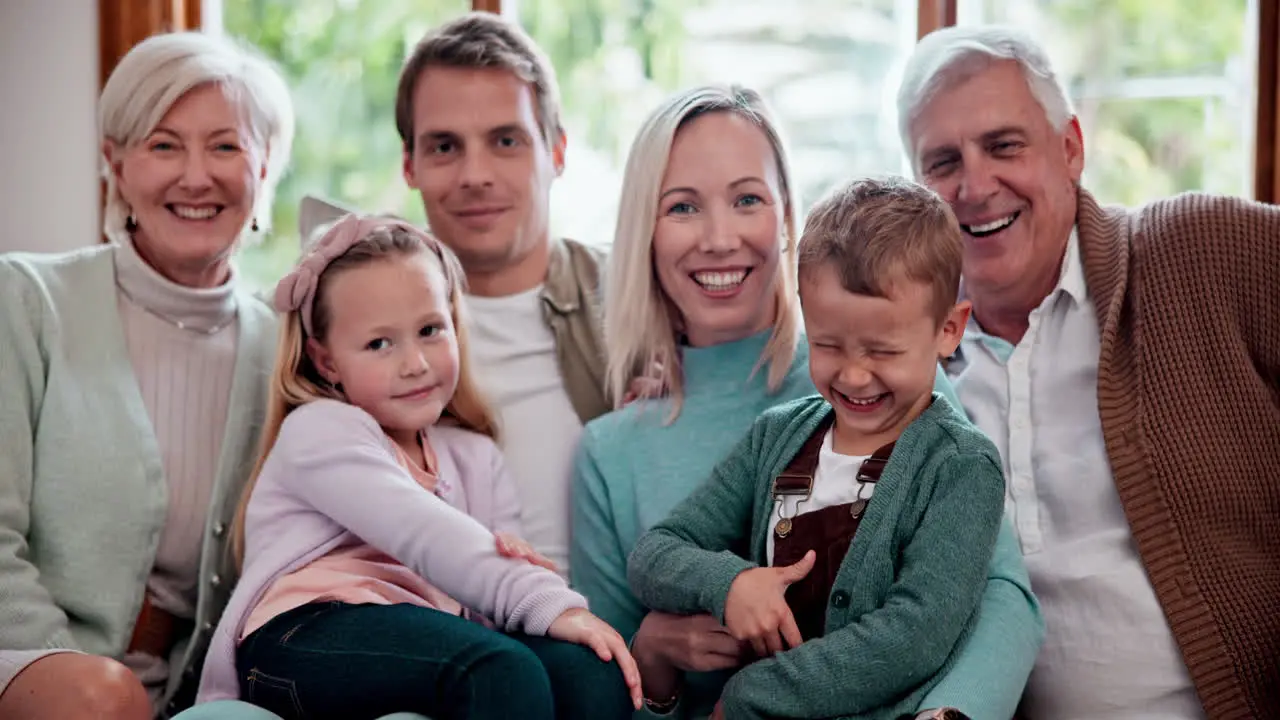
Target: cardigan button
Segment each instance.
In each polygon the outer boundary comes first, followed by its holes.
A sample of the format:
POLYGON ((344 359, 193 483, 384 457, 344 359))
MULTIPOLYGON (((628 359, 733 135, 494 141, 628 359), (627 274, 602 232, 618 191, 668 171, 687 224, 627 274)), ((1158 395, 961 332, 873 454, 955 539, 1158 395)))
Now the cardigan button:
POLYGON ((210 578, 210 583, 212 587, 216 588, 220 586, 222 582, 220 575, 215 573, 210 578))
POLYGON ((226 531, 226 524, 219 522, 214 526, 213 530, 213 534, 214 538, 218 539, 222 538, 226 531))
POLYGON ((833 593, 831 597, 831 603, 833 607, 840 609, 848 607, 850 599, 850 595, 846 591, 838 590, 833 593))

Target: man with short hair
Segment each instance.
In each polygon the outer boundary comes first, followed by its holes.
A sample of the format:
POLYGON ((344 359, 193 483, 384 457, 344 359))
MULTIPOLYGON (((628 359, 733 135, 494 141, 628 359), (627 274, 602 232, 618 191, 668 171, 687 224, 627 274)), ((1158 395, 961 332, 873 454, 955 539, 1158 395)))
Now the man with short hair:
POLYGON ((470 13, 434 29, 421 40, 402 69, 396 103, 396 124, 403 143, 404 178, 421 195, 431 231, 459 256, 467 276, 469 339, 481 386, 498 413, 505 460, 519 489, 525 538, 567 574, 569 541, 569 492, 574 452, 584 423, 610 409, 604 395, 604 359, 600 334, 599 253, 578 243, 550 237, 550 186, 563 170, 567 138, 561 124, 559 92, 552 67, 542 50, 515 24, 491 13, 470 13))
POLYGON ((1000 448, 1007 482, 1006 511, 1014 523, 1046 623, 1046 639, 1021 707, 1028 718, 1280 718, 1280 267, 1280 208, 1232 198, 1189 193, 1134 209, 1101 206, 1079 184, 1084 166, 1082 130, 1042 48, 1017 30, 987 27, 946 29, 923 38, 907 65, 898 101, 903 139, 916 176, 949 202, 965 232, 963 294, 974 310, 960 349, 948 367, 965 410, 1000 448))

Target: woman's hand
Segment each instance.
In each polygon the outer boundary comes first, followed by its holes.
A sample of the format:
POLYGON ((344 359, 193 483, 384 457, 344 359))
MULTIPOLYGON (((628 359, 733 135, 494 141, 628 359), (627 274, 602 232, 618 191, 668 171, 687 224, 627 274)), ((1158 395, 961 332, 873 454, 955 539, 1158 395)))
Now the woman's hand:
POLYGON ((768 657, 801 644, 803 639, 785 598, 785 591, 789 585, 804 578, 815 565, 816 553, 811 549, 796 563, 790 566, 754 568, 740 573, 732 582, 725 604, 725 624, 733 637, 749 642, 760 657, 768 657))
POLYGON ((548 637, 585 646, 593 650, 603 662, 616 660, 623 674, 635 708, 640 709, 642 705, 641 677, 635 661, 622 638, 612 627, 583 608, 573 608, 564 612, 552 623, 547 632, 548 637))
POLYGON ((539 553, 526 541, 512 534, 501 532, 494 533, 496 541, 496 547, 498 554, 504 557, 523 560, 531 564, 543 567, 554 572, 559 572, 558 567, 549 559, 539 553))
POLYGON ((684 616, 651 611, 644 618, 632 641, 632 647, 649 699, 662 700, 678 696, 681 687, 682 671, 708 671, 740 667, 748 661, 751 646, 736 639, 713 617, 707 614, 684 616))
POLYGON ((741 667, 750 650, 750 645, 734 638, 726 627, 709 614, 685 616, 656 612, 646 614, 632 644, 638 657, 644 649, 658 655, 669 664, 682 671, 706 672, 741 667))
POLYGON ((723 700, 718 700, 708 720, 725 720, 725 716, 723 708, 723 700))
POLYGON ((628 388, 621 401, 620 406, 625 406, 636 400, 658 398, 666 395, 668 388, 662 378, 663 365, 659 362, 653 362, 645 374, 633 378, 629 384, 628 388))

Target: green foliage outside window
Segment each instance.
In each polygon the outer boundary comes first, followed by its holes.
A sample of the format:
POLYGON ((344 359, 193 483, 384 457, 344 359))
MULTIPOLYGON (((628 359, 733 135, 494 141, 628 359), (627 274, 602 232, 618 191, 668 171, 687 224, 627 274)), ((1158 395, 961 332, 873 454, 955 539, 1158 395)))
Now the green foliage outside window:
MULTIPOLYGON (((806 203, 838 175, 893 170, 898 153, 889 78, 913 32, 902 24, 914 20, 914 4, 896 0, 796 0, 787 12, 788 22, 751 24, 748 14, 777 12, 774 0, 518 0, 515 15, 548 54, 557 70, 570 136, 568 159, 571 168, 599 168, 615 181, 639 119, 665 94, 698 82, 725 80, 692 67, 711 45, 741 49, 744 61, 775 56, 794 61, 795 70, 751 83, 774 102, 792 142, 795 171, 806 203), (821 82, 849 87, 838 95, 812 89, 821 82)), ((1245 195, 1252 156, 1252 54, 1247 42, 1247 0, 1219 0, 1210 6, 1195 0, 960 0, 961 17, 1023 25, 1046 43, 1076 103, 1086 134, 1086 185, 1105 201, 1131 204, 1191 188, 1245 195)), ((398 73, 406 54, 428 29, 471 8, 471 0, 398 0, 392 3, 345 0, 222 0, 224 32, 253 43, 279 64, 292 90, 299 123, 291 167, 279 188, 271 237, 241 252, 240 267, 249 284, 265 289, 286 271, 298 253, 297 206, 303 194, 316 194, 371 211, 390 211, 423 223, 422 203, 405 187, 393 112, 398 73)), ((608 242, 611 210, 589 170, 569 194, 587 186, 595 196, 561 197, 552 218, 590 215, 585 241, 608 242)))

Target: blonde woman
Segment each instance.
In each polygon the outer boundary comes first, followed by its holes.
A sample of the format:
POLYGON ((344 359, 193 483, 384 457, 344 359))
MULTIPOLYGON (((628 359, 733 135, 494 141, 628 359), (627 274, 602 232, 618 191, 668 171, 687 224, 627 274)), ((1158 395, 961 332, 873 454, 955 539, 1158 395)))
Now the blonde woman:
POLYGON ((235 572, 225 543, 239 491, 254 461, 277 328, 271 309, 242 287, 230 261, 237 244, 269 224, 272 190, 288 161, 293 133, 293 110, 285 83, 267 63, 230 41, 194 32, 155 36, 133 48, 112 73, 100 98, 107 245, 83 237, 84 250, 61 255, 16 254, 0 257, 0 649, 0 718, 145 718, 174 712, 190 702, 210 635, 228 598, 235 572))
MULTIPOLYGON (((701 87, 670 98, 649 117, 634 142, 627 165, 606 301, 605 328, 609 390, 619 406, 639 379, 665 391, 665 397, 635 401, 589 424, 578 453, 573 497, 572 581, 596 613, 629 638, 642 675, 646 709, 654 714, 699 717, 710 713, 730 672, 751 660, 750 646, 731 636, 715 617, 647 612, 628 587, 626 561, 638 538, 702 482, 765 408, 814 393, 802 334, 796 287, 797 206, 784 143, 772 115, 757 93, 743 88, 701 87)), ((944 717, 956 708, 975 718, 1011 716, 1040 642, 1040 618, 1008 528, 1001 532, 974 634, 952 669, 922 703, 922 717, 944 717), (992 655, 1010 662, 993 669, 992 655)), ((955 400, 940 369, 936 388, 955 400)))

